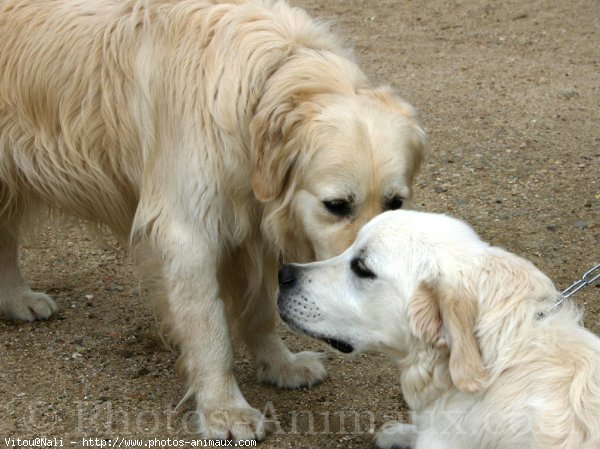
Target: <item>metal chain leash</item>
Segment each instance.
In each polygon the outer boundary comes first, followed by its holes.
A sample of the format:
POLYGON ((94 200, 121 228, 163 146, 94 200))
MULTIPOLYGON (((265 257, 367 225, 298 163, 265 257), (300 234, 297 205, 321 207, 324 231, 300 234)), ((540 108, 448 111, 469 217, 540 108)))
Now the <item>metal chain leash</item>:
MULTIPOLYGON (((583 274, 583 276, 563 291, 561 297, 559 301, 551 307, 550 311, 554 310, 559 307, 565 300, 573 295, 578 292, 585 287, 593 283, 600 278, 600 264, 598 264, 583 274)), ((545 313, 540 312, 538 315, 540 318, 545 316, 545 313)))
POLYGON ((593 283, 600 278, 600 264, 598 264, 583 274, 582 278, 575 282, 562 292, 565 299, 573 295, 585 287, 593 283))

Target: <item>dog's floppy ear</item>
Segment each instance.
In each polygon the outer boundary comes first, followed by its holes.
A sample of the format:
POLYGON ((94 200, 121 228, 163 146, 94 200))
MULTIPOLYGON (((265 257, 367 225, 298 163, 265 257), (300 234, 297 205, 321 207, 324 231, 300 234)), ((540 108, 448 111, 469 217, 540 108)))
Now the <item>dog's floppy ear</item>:
POLYGON ((465 392, 474 393, 482 390, 486 383, 488 377, 483 362, 475 332, 475 326, 478 314, 478 307, 474 297, 465 289, 443 289, 438 285, 422 283, 417 288, 411 300, 409 311, 411 329, 416 336, 429 342, 435 344, 443 343, 445 338, 450 349, 450 355, 449 368, 451 377, 456 387, 465 392))
POLYGON ((252 177, 252 183, 255 196, 259 201, 270 201, 281 195, 290 179, 291 172, 309 159, 307 141, 312 130, 304 129, 304 125, 310 126, 320 109, 317 99, 320 95, 329 94, 354 95, 356 91, 366 85, 366 79, 363 73, 350 61, 327 50, 328 45, 312 49, 288 48, 279 67, 269 75, 265 88, 256 107, 255 114, 250 124, 250 133, 254 167, 252 177))
POLYGON ((364 94, 392 112, 402 116, 406 119, 408 126, 409 161, 412 165, 412 169, 408 172, 414 177, 419 171, 424 155, 426 140, 426 135, 421 125, 417 112, 414 107, 394 93, 392 89, 388 86, 383 86, 373 89, 360 89, 359 93, 364 94))
POLYGON ((309 121, 314 112, 314 105, 298 96, 294 96, 276 107, 269 108, 256 115, 250 124, 251 144, 254 156, 254 163, 252 177, 252 184, 255 197, 259 200, 265 202, 277 198, 283 191, 289 179, 290 174, 295 165, 299 163, 305 146, 299 131, 300 126, 309 121))

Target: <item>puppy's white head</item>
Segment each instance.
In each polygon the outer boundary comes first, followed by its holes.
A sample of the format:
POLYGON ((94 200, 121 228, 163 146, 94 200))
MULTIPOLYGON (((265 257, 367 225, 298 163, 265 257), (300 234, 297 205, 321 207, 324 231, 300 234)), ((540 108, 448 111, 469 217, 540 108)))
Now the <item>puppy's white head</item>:
POLYGON ((280 291, 278 303, 282 319, 293 328, 325 342, 345 353, 369 351, 381 351, 400 358, 405 357, 418 342, 451 347, 450 371, 456 385, 466 391, 476 391, 485 380, 486 375, 474 334, 474 327, 477 311, 477 302, 456 283, 455 279, 468 279, 471 265, 476 265, 488 246, 463 222, 443 215, 406 211, 385 212, 372 220, 360 231, 356 240, 343 254, 329 260, 302 265, 286 265, 279 271, 280 291))

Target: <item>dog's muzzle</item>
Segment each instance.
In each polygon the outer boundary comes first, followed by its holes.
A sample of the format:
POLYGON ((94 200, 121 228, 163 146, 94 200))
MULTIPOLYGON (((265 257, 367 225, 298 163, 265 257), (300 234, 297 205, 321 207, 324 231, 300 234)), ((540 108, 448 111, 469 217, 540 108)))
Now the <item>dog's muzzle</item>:
POLYGON ((299 292, 301 284, 300 279, 301 267, 291 264, 289 265, 284 265, 279 269, 278 276, 279 285, 278 306, 279 313, 283 321, 293 329, 308 336, 325 342, 335 349, 346 354, 353 352, 355 348, 350 344, 338 339, 318 334, 307 329, 307 322, 318 318, 319 314, 318 308, 299 292))

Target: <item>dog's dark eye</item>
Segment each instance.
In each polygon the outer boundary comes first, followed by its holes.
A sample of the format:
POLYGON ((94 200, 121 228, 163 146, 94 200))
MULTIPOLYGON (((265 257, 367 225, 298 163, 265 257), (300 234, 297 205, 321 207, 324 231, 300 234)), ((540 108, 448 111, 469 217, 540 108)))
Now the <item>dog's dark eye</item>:
POLYGON ((323 204, 330 213, 339 217, 347 217, 351 215, 352 209, 350 201, 343 199, 336 199, 334 200, 327 200, 323 201, 323 204))
POLYGON ((402 208, 403 204, 403 198, 399 196, 395 196, 387 201, 386 200, 385 206, 385 210, 396 210, 402 208))
POLYGON ((351 260, 351 269, 358 277, 362 278, 373 279, 377 276, 365 265, 364 260, 359 258, 356 258, 351 260))

